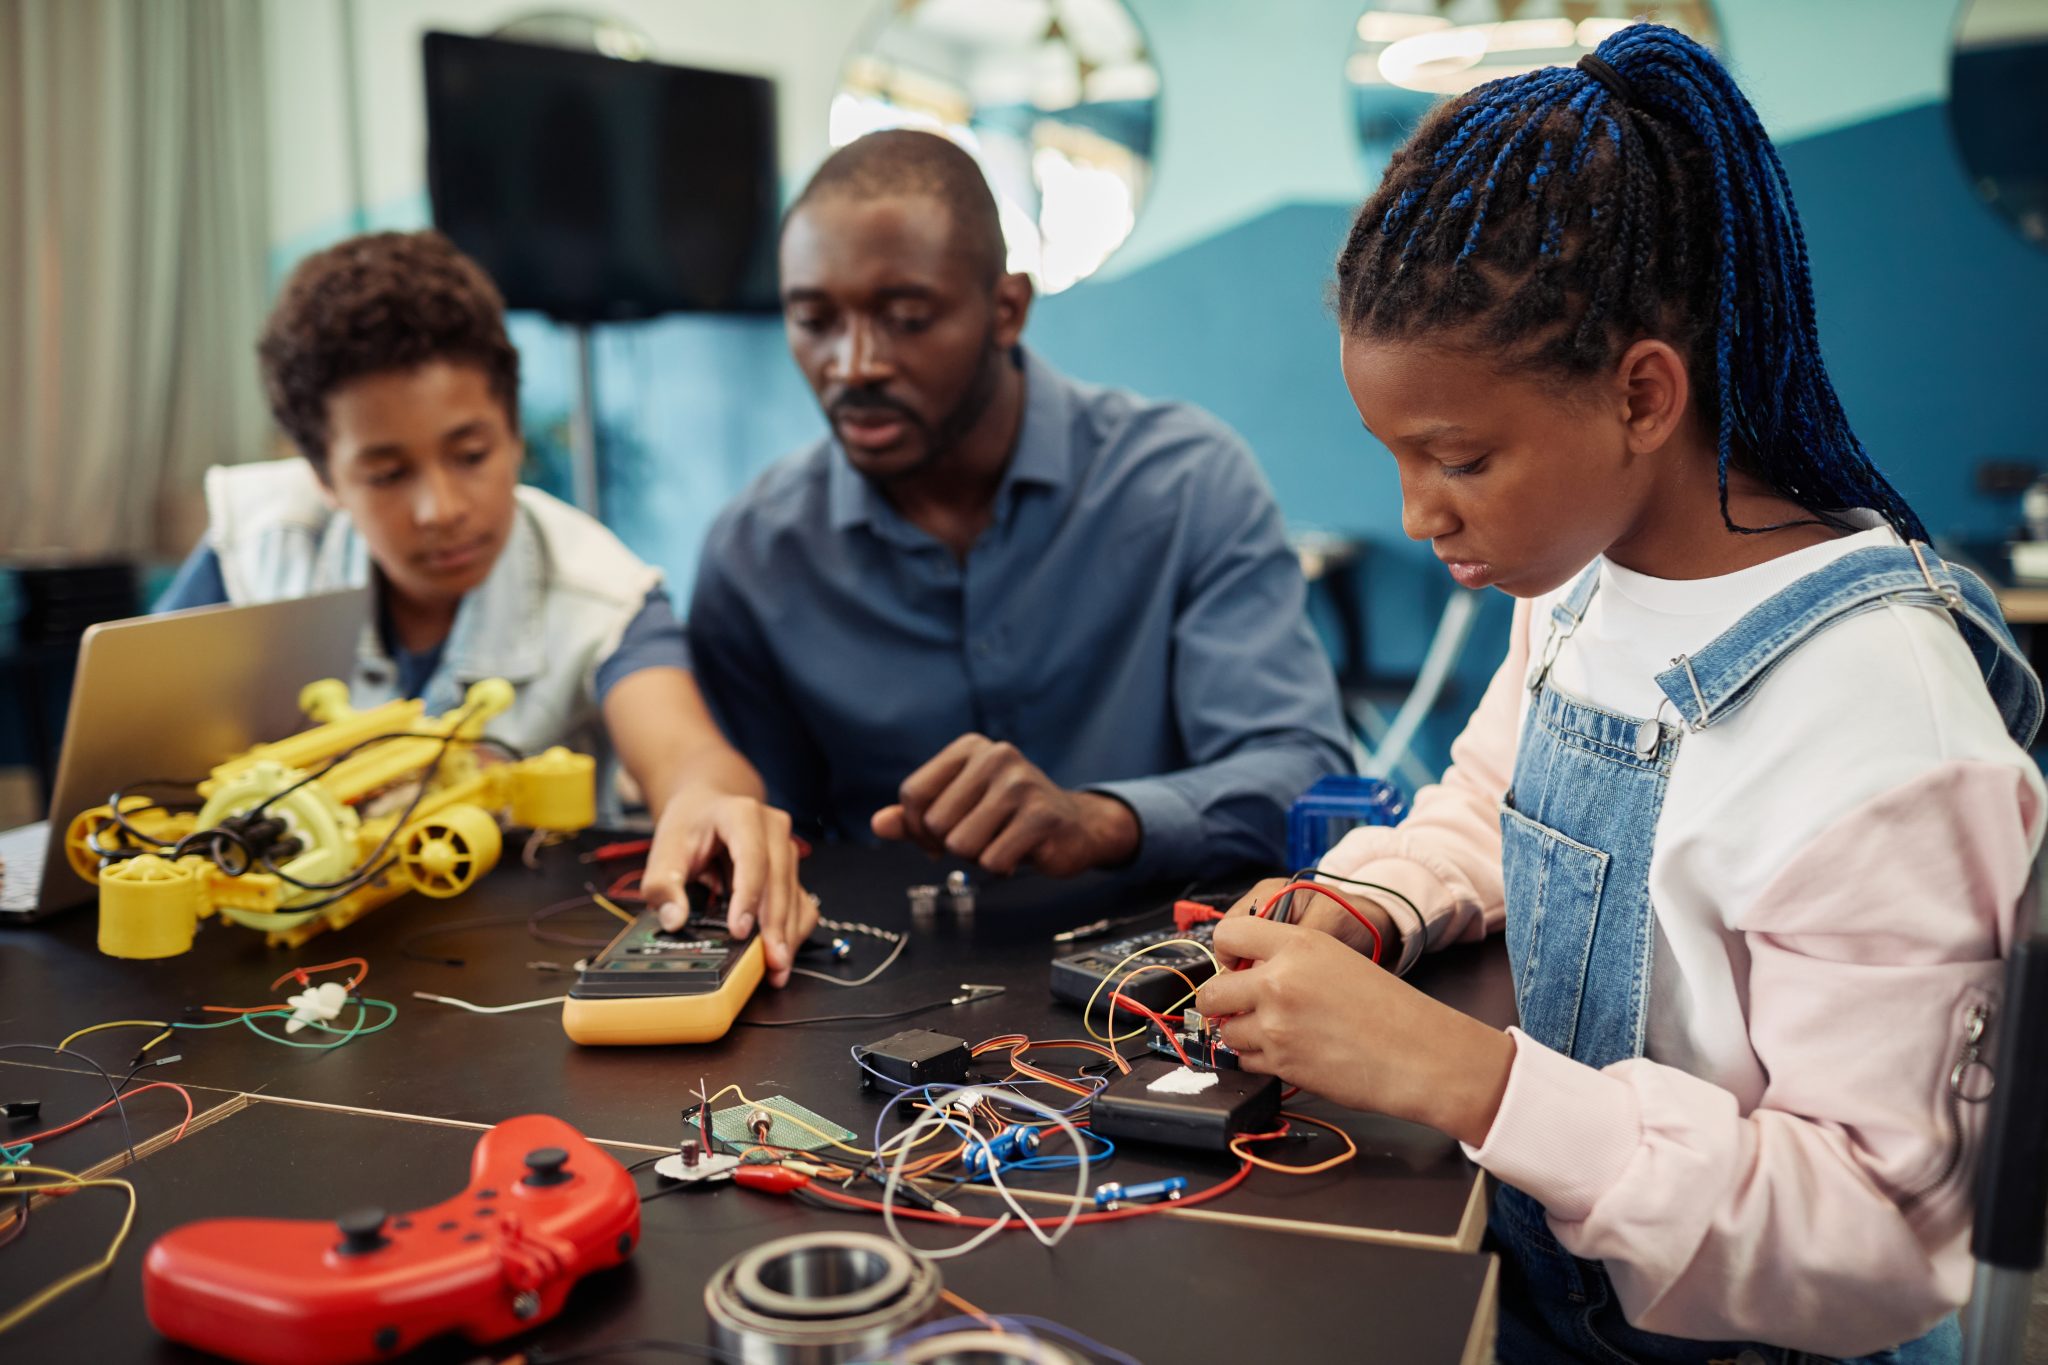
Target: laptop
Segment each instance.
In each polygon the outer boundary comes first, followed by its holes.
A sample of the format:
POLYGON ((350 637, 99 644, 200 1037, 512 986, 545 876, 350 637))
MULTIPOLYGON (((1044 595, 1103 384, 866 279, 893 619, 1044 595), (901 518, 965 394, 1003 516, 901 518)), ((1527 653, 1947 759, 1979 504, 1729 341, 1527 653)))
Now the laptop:
POLYGON ((368 589, 358 588, 263 604, 210 606, 98 624, 84 631, 48 819, 0 832, 0 923, 26 923, 94 898, 94 888, 76 875, 64 853, 64 833, 80 811, 105 804, 115 789, 149 780, 196 781, 242 750, 303 730, 309 723, 297 703, 303 685, 321 678, 352 676, 369 611, 368 589))

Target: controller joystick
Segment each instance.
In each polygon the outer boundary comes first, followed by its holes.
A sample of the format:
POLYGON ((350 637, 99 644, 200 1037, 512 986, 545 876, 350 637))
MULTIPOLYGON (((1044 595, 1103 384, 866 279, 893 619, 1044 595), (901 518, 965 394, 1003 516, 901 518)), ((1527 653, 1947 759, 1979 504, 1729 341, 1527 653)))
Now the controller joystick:
POLYGON ((568 1153, 560 1147, 544 1147, 527 1153, 524 1160, 529 1173, 522 1178, 521 1183, 528 1186, 545 1187, 567 1183, 573 1176, 565 1169, 568 1162, 568 1153))
POLYGON ((390 1239, 383 1234, 389 1216, 382 1210, 373 1208, 352 1211, 341 1216, 335 1221, 343 1236, 343 1242, 335 1248, 337 1254, 348 1256, 366 1255, 390 1245, 390 1239))
POLYGON ((436 1206, 395 1216, 375 1207, 350 1211, 330 1222, 223 1217, 185 1225, 158 1239, 145 1256, 143 1279, 145 1310, 156 1329, 172 1339, 251 1365, 369 1365, 452 1330, 481 1346, 526 1330, 558 1314, 578 1279, 626 1260, 638 1242, 640 1201, 633 1178, 618 1162, 560 1119, 531 1115, 507 1120, 483 1135, 471 1160, 469 1188, 436 1206))

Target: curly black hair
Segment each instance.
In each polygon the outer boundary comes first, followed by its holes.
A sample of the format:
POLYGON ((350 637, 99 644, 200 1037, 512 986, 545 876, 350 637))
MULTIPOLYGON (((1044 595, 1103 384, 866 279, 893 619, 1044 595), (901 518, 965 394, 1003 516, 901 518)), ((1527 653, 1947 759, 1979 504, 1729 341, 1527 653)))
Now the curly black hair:
POLYGON ((257 348, 265 389, 275 420, 314 466, 324 471, 329 441, 327 399, 337 387, 370 374, 410 370, 439 359, 480 367, 516 432, 520 357, 506 334, 502 296, 484 271, 436 230, 410 232, 383 232, 357 236, 305 258, 292 272, 267 322, 257 348))
POLYGON ((1741 466, 1823 521, 1848 508, 1875 509, 1907 539, 1927 539, 1921 520, 1872 463, 1848 421, 1821 359, 1806 242, 1783 166, 1755 111, 1720 62, 1698 43, 1667 27, 1637 22, 1609 36, 1576 67, 1542 69, 1490 82, 1443 104, 1410 136, 1357 216, 1336 266, 1336 308, 1347 335, 1396 339, 1464 335, 1512 366, 1570 376, 1596 372, 1640 336, 1666 336, 1686 352, 1703 413, 1716 437, 1724 525, 1744 534, 1779 528, 1737 526, 1727 512, 1729 468, 1741 466))

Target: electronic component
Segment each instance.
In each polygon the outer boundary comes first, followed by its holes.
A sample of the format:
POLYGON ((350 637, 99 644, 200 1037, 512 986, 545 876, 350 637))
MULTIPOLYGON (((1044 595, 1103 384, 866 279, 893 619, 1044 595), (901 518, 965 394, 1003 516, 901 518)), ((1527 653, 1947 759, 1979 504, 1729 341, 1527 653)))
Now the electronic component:
POLYGON ((1187 1178, 1178 1176, 1126 1185, 1112 1181, 1097 1187, 1094 1193, 1095 1207, 1101 1211, 1113 1211, 1125 1204, 1167 1202, 1180 1200, 1190 1184, 1187 1178))
POLYGON ((1119 1142, 1128 1140, 1224 1152, 1238 1134, 1269 1132, 1279 1120, 1281 1086, 1277 1078, 1236 1071, 1191 1072, 1178 1064, 1144 1058, 1133 1061, 1130 1073, 1116 1077, 1093 1100, 1088 1111, 1090 1131, 1119 1142))
POLYGON ((710 1133, 717 1146, 737 1150, 760 1145, 795 1151, 815 1151, 829 1146, 832 1139, 846 1143, 856 1137, 852 1131, 784 1097, 770 1095, 753 1104, 742 1104, 715 1111, 711 1114, 710 1133), (751 1117, 764 1111, 771 1119, 766 1139, 758 1138, 748 1123, 751 1117))
POLYGON ((883 1040, 855 1049, 855 1056, 862 1065, 862 1087, 874 1088, 877 1075, 904 1088, 967 1082, 971 1058, 966 1040, 924 1029, 905 1029, 883 1040))
POLYGON ((21 1101, 10 1101, 0 1105, 0 1112, 7 1120, 25 1120, 39 1117, 41 1106, 41 1100, 23 1100, 21 1101))
POLYGON ((563 1028, 571 1039, 585 1045, 628 1045, 708 1042, 723 1036, 762 978, 766 956, 759 937, 735 942, 720 924, 702 922, 709 900, 702 887, 689 887, 691 920, 677 936, 662 930, 656 910, 645 910, 584 968, 564 1001, 563 1028))
POLYGON ((1198 1067, 1217 1070, 1236 1070, 1240 1068, 1240 1058, 1236 1050, 1222 1042, 1213 1028, 1201 1031, 1190 1031, 1183 1027, 1172 1032, 1171 1040, 1155 1026, 1148 1031, 1146 1042, 1149 1050, 1157 1057, 1179 1064, 1183 1051, 1189 1061, 1198 1067))
POLYGON ((1027 1160, 1037 1154, 1041 1145, 1041 1135, 1038 1127, 1027 1125, 1012 1125, 989 1140, 985 1146, 979 1143, 969 1143, 962 1159, 970 1175, 979 1176, 987 1172, 991 1163, 999 1169, 1014 1161, 1027 1160))
MULTIPOLYGON (((1208 949, 1213 937, 1214 924, 1199 924, 1184 932, 1169 926, 1103 943, 1052 960, 1050 985, 1053 998, 1083 1007, 1094 997, 1102 1017, 1108 1016, 1106 979, 1122 965, 1124 977, 1146 966, 1173 968, 1198 987, 1215 973, 1208 949), (1201 948, 1179 944, 1159 948, 1132 962, 1125 962, 1135 953, 1175 940, 1190 940, 1201 948)), ((1115 989, 1151 1009, 1163 1011, 1177 1006, 1188 991, 1188 985, 1169 971, 1148 971, 1115 989)))

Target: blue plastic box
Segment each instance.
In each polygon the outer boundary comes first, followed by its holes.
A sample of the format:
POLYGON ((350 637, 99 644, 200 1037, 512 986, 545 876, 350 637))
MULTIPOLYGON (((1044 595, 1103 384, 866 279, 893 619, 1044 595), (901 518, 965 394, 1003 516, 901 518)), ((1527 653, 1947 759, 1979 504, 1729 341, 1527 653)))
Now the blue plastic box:
POLYGON ((1400 791, 1386 780, 1334 773, 1321 778, 1291 806, 1288 818, 1288 864, 1290 870, 1309 869, 1351 829, 1363 825, 1394 826, 1407 814, 1406 802, 1400 791))

